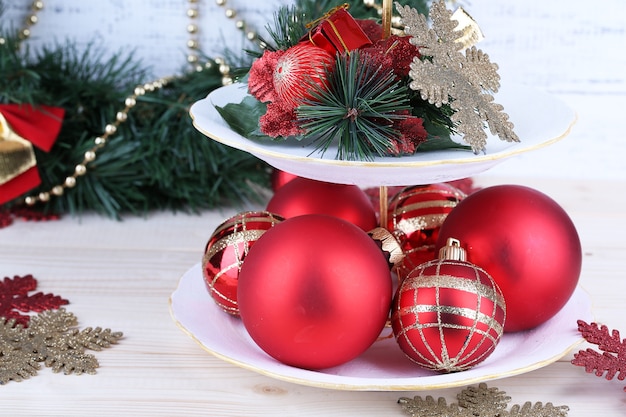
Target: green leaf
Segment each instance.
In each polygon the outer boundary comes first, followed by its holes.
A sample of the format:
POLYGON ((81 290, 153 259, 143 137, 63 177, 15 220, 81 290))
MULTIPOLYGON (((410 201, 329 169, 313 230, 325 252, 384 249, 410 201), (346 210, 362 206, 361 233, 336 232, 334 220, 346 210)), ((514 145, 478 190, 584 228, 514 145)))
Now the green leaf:
POLYGON ((230 103, 222 107, 214 106, 218 112, 231 129, 242 136, 248 138, 258 138, 260 137, 269 138, 269 136, 263 135, 259 130, 259 118, 264 115, 267 109, 266 103, 262 103, 251 96, 247 96, 239 103, 230 103))
POLYGON ((471 146, 464 145, 456 142, 452 140, 449 136, 429 136, 426 141, 420 144, 417 149, 417 152, 427 152, 441 150, 452 149, 467 150, 471 151, 471 146))

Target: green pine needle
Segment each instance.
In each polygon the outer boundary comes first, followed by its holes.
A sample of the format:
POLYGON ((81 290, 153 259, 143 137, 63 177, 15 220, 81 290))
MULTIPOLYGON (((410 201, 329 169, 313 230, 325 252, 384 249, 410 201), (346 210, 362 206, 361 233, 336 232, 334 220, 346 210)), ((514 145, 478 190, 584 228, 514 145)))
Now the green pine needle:
POLYGON ((338 55, 334 67, 326 70, 328 87, 311 82, 311 99, 305 101, 296 111, 301 126, 309 136, 313 137, 317 152, 325 153, 335 142, 337 146, 336 158, 344 160, 372 160, 374 156, 386 156, 398 134, 392 125, 394 120, 406 117, 398 112, 410 109, 407 88, 396 81, 394 74, 370 63, 369 57, 362 55, 357 50, 348 55, 338 55))
MULTIPOLYGON (((224 146, 205 137, 193 127, 188 111, 190 105, 221 85, 222 75, 217 64, 211 69, 180 76, 163 88, 139 98, 136 105, 128 114, 128 119, 97 153, 96 160, 87 165, 87 174, 78 178, 75 187, 66 189, 62 196, 52 198, 43 205, 44 210, 59 213, 79 214, 89 210, 119 219, 126 213, 141 214, 157 209, 196 211, 228 204, 244 206, 254 201, 264 201, 263 189, 269 186, 268 167, 252 155, 224 146)), ((93 44, 82 53, 74 44, 51 45, 37 51, 28 51, 26 43, 18 50, 16 37, 6 36, 7 42, 0 46, 0 79, 8 81, 0 90, 0 103, 21 103, 42 104, 63 107, 66 111, 60 135, 49 153, 35 149, 42 185, 28 194, 38 194, 64 182, 94 143, 94 139, 103 133, 105 125, 115 120, 116 113, 124 107, 124 101, 134 88, 152 78, 142 66, 127 55, 109 53, 93 44)))
POLYGON ((274 19, 273 26, 267 24, 266 29, 273 42, 260 38, 261 41, 267 45, 267 50, 285 50, 297 44, 300 40, 307 32, 306 24, 308 19, 306 13, 300 10, 295 5, 289 6, 281 6, 274 15, 274 19))

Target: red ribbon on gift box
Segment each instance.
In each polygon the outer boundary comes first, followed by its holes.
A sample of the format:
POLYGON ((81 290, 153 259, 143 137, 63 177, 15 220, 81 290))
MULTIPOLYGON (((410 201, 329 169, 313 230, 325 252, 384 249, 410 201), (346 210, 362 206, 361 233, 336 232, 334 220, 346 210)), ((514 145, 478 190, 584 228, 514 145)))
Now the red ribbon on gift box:
POLYGON ((63 108, 47 106, 40 106, 34 107, 27 104, 0 104, 0 204, 4 204, 38 186, 41 182, 34 154, 33 145, 45 152, 49 152, 57 138, 61 128, 65 112, 63 108))

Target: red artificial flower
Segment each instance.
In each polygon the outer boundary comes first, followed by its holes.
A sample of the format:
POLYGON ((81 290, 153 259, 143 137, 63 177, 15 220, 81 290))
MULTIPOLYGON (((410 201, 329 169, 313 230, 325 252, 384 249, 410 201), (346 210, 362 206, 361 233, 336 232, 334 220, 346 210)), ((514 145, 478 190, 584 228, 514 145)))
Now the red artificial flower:
POLYGON ((397 78, 407 77, 410 70, 410 65, 415 57, 420 57, 419 49, 410 43, 410 37, 393 35, 386 39, 382 39, 376 42, 371 46, 364 49, 375 62, 382 67, 383 71, 393 71, 397 78))
POLYGON ((248 87, 250 93, 258 100, 262 102, 272 102, 276 100, 276 91, 274 86, 273 75, 278 61, 285 51, 270 51, 266 50, 260 58, 254 61, 249 72, 248 87))
POLYGON ((401 77, 408 76, 410 69, 410 65, 416 56, 418 58, 421 56, 418 48, 410 43, 410 37, 398 36, 394 35, 383 41, 381 41, 386 54, 390 56, 393 63, 393 67, 394 73, 401 77))
POLYGON ((382 26, 375 21, 370 19, 358 19, 356 20, 360 27, 367 36, 373 43, 377 41, 381 40, 383 35, 382 26))
POLYGON ((259 119, 261 131, 267 135, 274 138, 279 137, 295 136, 304 133, 297 124, 297 119, 294 107, 288 107, 284 106, 279 102, 274 103, 268 103, 266 113, 259 119))
POLYGON ((414 154, 418 146, 427 139, 428 134, 423 125, 423 119, 416 117, 410 116, 406 118, 399 120, 394 123, 394 127, 399 131, 400 137, 394 141, 393 148, 389 150, 392 155, 414 154))

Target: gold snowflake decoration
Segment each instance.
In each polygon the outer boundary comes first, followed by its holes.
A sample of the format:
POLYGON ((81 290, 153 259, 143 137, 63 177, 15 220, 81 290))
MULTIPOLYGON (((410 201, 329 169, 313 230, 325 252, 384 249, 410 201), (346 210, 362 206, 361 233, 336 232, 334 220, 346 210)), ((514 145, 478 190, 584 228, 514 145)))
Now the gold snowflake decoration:
POLYGON ((441 397, 436 400, 431 396, 424 398, 417 396, 412 399, 404 397, 399 399, 399 403, 406 413, 414 417, 424 417, 429 416, 436 417, 566 417, 570 408, 566 406, 555 406, 551 403, 544 404, 540 402, 534 404, 527 402, 521 406, 516 404, 507 411, 507 406, 511 398, 497 388, 489 388, 485 383, 481 383, 478 387, 470 386, 457 395, 458 403, 452 403, 448 405, 445 398, 441 397))
POLYGON ((494 102, 493 93, 497 92, 500 86, 497 64, 490 62, 488 55, 472 45, 462 53, 464 32, 457 29, 458 21, 453 18, 453 13, 446 8, 444 0, 439 0, 432 3, 429 14, 432 21, 432 29, 428 23, 426 17, 408 6, 395 5, 405 27, 405 34, 412 37, 410 42, 420 48, 421 58, 417 57, 413 60, 409 74, 411 78, 410 88, 420 92, 422 99, 439 107, 447 103, 455 111, 451 118, 466 141, 475 153, 484 152, 487 141, 485 123, 489 128, 491 133, 508 142, 519 142, 503 106, 494 102))
POLYGON ((42 362, 56 373, 75 374, 79 375, 85 373, 94 374, 99 364, 94 355, 85 353, 86 349, 98 351, 117 343, 122 336, 122 332, 113 332, 109 329, 93 328, 89 327, 82 330, 76 329, 77 320, 75 316, 64 309, 45 311, 31 318, 29 327, 25 328, 13 319, 0 318, 0 385, 13 381, 20 381, 36 375, 42 362))

